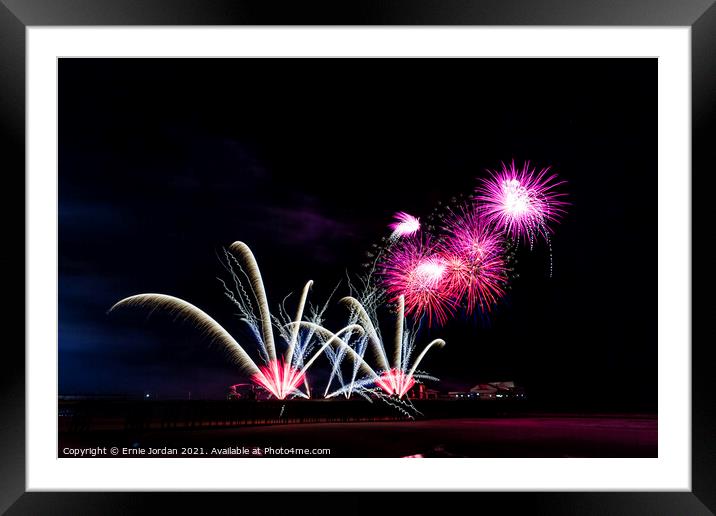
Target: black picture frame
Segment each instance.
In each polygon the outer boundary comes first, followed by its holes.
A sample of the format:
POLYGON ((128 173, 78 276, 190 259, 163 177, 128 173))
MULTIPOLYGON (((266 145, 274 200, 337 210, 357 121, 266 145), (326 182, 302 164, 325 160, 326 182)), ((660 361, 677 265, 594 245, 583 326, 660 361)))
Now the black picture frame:
MULTIPOLYGON (((23 200, 25 169, 25 29, 32 26, 135 25, 552 25, 691 26, 692 72, 692 185, 697 176, 701 186, 712 176, 716 155, 716 5, 713 0, 623 0, 619 3, 585 0, 273 0, 0 0, 0 115, 3 173, 7 196, 23 200)), ((715 304, 710 300, 700 304, 693 303, 692 330, 697 330, 692 341, 692 492, 591 493, 451 493, 451 505, 479 507, 482 512, 491 507, 504 512, 521 512, 522 507, 538 514, 712 514, 716 512, 716 489, 712 488, 716 472, 716 402, 710 372, 714 330, 704 324, 706 312, 715 304)), ((160 502, 162 513, 205 513, 207 508, 235 502, 238 496, 243 504, 263 503, 264 493, 53 493, 25 492, 25 379, 23 334, 5 340, 2 368, 0 463, 0 510, 12 514, 124 514, 143 511, 160 502)), ((17 224, 19 207, 5 201, 6 241, 14 242, 15 251, 1 254, 3 271, 25 271, 25 226, 17 224)), ((713 275, 706 253, 696 254, 697 247, 709 245, 707 239, 694 240, 692 270, 699 279, 692 290, 693 296, 711 291, 713 275)), ((692 219, 695 225, 708 223, 712 203, 697 201, 708 194, 707 188, 693 188, 692 219)), ((358 511, 365 494, 347 493, 338 502, 349 512, 358 511)), ((5 317, 15 320, 24 319, 24 303, 17 303, 5 317)), ((291 493, 292 503, 303 504, 315 493, 291 493)), ((407 504, 424 505, 424 494, 416 494, 407 504)), ((318 505, 312 512, 329 510, 326 503, 318 505)), ((694 227, 692 233, 704 234, 694 227)))

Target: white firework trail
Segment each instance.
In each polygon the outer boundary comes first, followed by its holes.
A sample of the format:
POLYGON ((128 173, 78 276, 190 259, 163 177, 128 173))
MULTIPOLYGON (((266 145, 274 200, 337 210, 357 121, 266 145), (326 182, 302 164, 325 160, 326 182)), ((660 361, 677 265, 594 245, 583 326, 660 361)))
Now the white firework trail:
POLYGON ((412 403, 409 398, 401 399, 386 395, 382 389, 376 388, 365 387, 356 391, 359 395, 372 404, 374 399, 377 399, 398 410, 402 414, 413 420, 415 415, 423 415, 412 403))
MULTIPOLYGON (((344 378, 341 368, 342 363, 347 354, 346 348, 341 347, 336 350, 327 349, 325 353, 332 365, 331 373, 324 392, 324 398, 332 397, 332 395, 343 394, 346 398, 350 398, 353 392, 354 388, 361 388, 357 379, 361 363, 359 360, 352 360, 351 368, 348 382, 344 378), (334 379, 337 379, 341 387, 333 393, 329 393, 334 379)), ((364 360, 364 356, 368 343, 368 339, 364 334, 354 341, 353 348, 357 356, 364 360)), ((370 382, 375 382, 375 377, 367 379, 370 382)))
POLYGON ((155 293, 146 293, 131 296, 123 299, 113 305, 108 312, 111 312, 120 307, 127 306, 149 307, 153 309, 160 309, 165 310, 176 318, 183 318, 194 323, 197 328, 208 336, 212 342, 217 341, 226 346, 239 366, 251 375, 260 373, 258 367, 241 345, 217 322, 204 311, 184 300, 173 296, 155 293))
MULTIPOLYGON (((225 294, 239 310, 240 320, 246 323, 256 341, 263 364, 259 366, 232 335, 207 313, 187 301, 170 295, 153 293, 139 294, 122 299, 110 308, 109 313, 120 307, 136 306, 164 310, 175 316, 191 322, 212 340, 224 345, 240 368, 249 375, 251 379, 279 399, 294 396, 308 397, 310 392, 305 381, 307 371, 322 353, 335 342, 348 346, 340 335, 363 335, 363 329, 360 325, 350 324, 336 333, 320 332, 323 344, 307 361, 308 341, 299 344, 299 323, 303 318, 308 294, 313 282, 307 282, 302 292, 294 320, 295 327, 288 333, 282 332, 282 325, 276 325, 287 344, 287 349, 281 360, 276 353, 273 318, 270 312, 266 293, 258 265, 252 252, 245 243, 237 241, 230 246, 230 250, 238 255, 241 260, 237 260, 225 250, 226 268, 229 272, 234 286, 233 290, 221 279, 225 294), (251 296, 245 289, 240 277, 233 268, 232 263, 238 266, 240 273, 247 279, 251 296), (300 391, 300 385, 306 385, 307 393, 300 391), (257 315, 254 306, 259 310, 257 315)), ((309 341, 315 332, 309 333, 309 341)))
MULTIPOLYGON (((375 314, 377 309, 384 301, 384 293, 373 280, 375 266, 374 262, 373 269, 366 274, 357 277, 358 286, 353 285, 351 278, 347 274, 347 282, 351 296, 341 299, 341 303, 348 307, 349 311, 348 323, 359 324, 366 330, 367 334, 354 342, 354 349, 362 359, 370 342, 379 366, 388 370, 388 359, 381 341, 380 329, 375 314)), ((334 352, 328 350, 327 355, 333 367, 323 397, 330 397, 340 392, 348 399, 353 392, 354 388, 361 389, 362 385, 357 379, 360 366, 360 361, 353 360, 348 380, 345 380, 340 366, 347 354, 342 347, 334 352), (333 393, 329 394, 330 388, 336 378, 342 387, 333 393)))
POLYGON ((389 223, 389 228, 393 230, 390 236, 390 240, 396 240, 402 237, 411 236, 420 231, 421 227, 419 219, 405 212, 399 212, 394 215, 396 221, 390 224, 389 223))
MULTIPOLYGON (((350 381, 345 383, 341 377, 341 388, 324 396, 329 397, 365 389, 367 385, 371 384, 381 388, 387 395, 401 399, 420 377, 433 378, 415 371, 432 347, 443 347, 446 341, 436 338, 425 347, 412 364, 410 362, 415 344, 416 331, 405 331, 404 316, 404 300, 401 295, 398 302, 396 329, 393 341, 395 348, 392 366, 388 361, 384 344, 377 330, 377 319, 369 313, 356 298, 349 296, 341 301, 351 308, 350 323, 363 327, 367 341, 373 345, 379 366, 377 372, 369 366, 364 357, 365 347, 361 353, 344 343, 338 343, 345 352, 345 356, 349 356, 368 376, 357 381, 355 370, 350 381)), ((335 375, 340 375, 340 364, 335 363, 329 383, 335 375)), ((335 355, 336 363, 340 355, 335 355)), ((321 327, 321 331, 330 332, 321 327)))
POLYGON ((276 352, 273 331, 267 297, 259 268, 254 256, 249 247, 244 243, 240 241, 236 241, 230 246, 230 250, 237 254, 242 258, 247 268, 246 272, 250 281, 251 287, 256 297, 261 323, 263 341, 270 361, 276 361, 276 352))

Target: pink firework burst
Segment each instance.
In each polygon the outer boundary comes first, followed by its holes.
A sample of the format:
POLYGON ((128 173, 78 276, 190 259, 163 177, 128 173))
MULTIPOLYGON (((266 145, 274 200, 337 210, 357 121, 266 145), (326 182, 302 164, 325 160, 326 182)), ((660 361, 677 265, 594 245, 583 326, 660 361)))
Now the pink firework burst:
POLYGON ((507 280, 506 263, 504 253, 503 238, 487 223, 478 208, 462 208, 458 213, 451 212, 445 223, 445 231, 448 237, 440 244, 440 254, 446 266, 445 274, 446 288, 454 298, 466 300, 468 314, 472 313, 476 307, 488 311, 504 293, 504 286, 507 280))
POLYGON ((257 366, 260 372, 253 375, 251 380, 265 389, 278 399, 284 399, 296 390, 303 384, 305 377, 304 373, 292 367, 286 368, 284 364, 279 360, 274 360, 265 366, 257 366))
POLYGON ((414 377, 398 369, 392 369, 382 373, 380 377, 375 381, 376 385, 389 395, 395 394, 400 398, 406 394, 415 383, 414 377))
POLYGON ((389 228, 393 231, 391 235, 391 239, 395 239, 406 236, 411 236, 417 233, 420 229, 420 224, 419 219, 405 212, 398 212, 394 215, 396 222, 389 224, 389 228))
POLYGON ((401 294, 405 297, 405 313, 420 317, 427 314, 429 326, 434 318, 441 326, 453 312, 456 304, 444 280, 447 264, 439 252, 428 242, 423 242, 417 239, 408 239, 391 248, 386 258, 381 265, 381 271, 386 289, 391 296, 391 300, 397 300, 401 294))
POLYGON ((491 171, 489 179, 482 179, 477 189, 476 199, 484 210, 486 219, 517 241, 525 237, 531 244, 537 235, 542 235, 547 238, 551 230, 549 225, 559 220, 564 212, 564 206, 569 204, 562 200, 565 194, 555 191, 565 181, 557 181, 557 174, 549 174, 550 167, 542 169, 538 172, 535 168, 531 168, 528 160, 521 169, 517 168, 513 160, 510 165, 503 163, 500 171, 491 171))

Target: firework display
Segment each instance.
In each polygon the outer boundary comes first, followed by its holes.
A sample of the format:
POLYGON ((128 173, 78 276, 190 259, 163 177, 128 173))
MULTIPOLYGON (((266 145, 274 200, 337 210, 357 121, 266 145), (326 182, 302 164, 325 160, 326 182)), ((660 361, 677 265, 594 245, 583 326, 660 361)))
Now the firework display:
POLYGON ((322 307, 306 306, 313 281, 308 281, 302 290, 294 317, 289 316, 283 301, 276 316, 271 314, 262 276, 254 255, 246 244, 237 241, 224 250, 222 263, 229 276, 228 282, 220 279, 225 295, 238 311, 241 320, 248 329, 258 355, 254 357, 212 317, 187 301, 164 294, 139 294, 123 299, 110 308, 136 306, 162 310, 192 323, 212 341, 221 343, 248 378, 270 396, 279 399, 312 397, 307 372, 322 355, 332 365, 323 398, 357 394, 369 400, 379 398, 411 417, 412 404, 404 399, 416 383, 437 378, 416 369, 431 348, 445 346, 443 339, 434 339, 412 360, 422 321, 441 326, 460 314, 486 313, 504 297, 509 280, 508 250, 524 240, 532 244, 539 235, 550 241, 551 225, 563 215, 566 202, 555 188, 563 183, 545 169, 538 172, 527 163, 519 170, 513 162, 479 182, 476 197, 446 210, 437 225, 422 226, 418 218, 403 212, 397 212, 385 247, 376 253, 371 269, 356 289, 349 281, 350 295, 340 300, 350 310, 346 325, 335 333, 325 328, 324 315, 334 291, 322 307), (378 310, 385 305, 395 310, 394 355, 389 359, 380 329, 378 310))
POLYGON ((417 317, 426 316, 430 325, 434 320, 443 325, 454 314, 457 304, 446 276, 449 264, 436 245, 428 239, 411 238, 393 247, 380 267, 386 290, 393 300, 404 296, 407 314, 417 317))
MULTIPOLYGON (((223 344, 239 367, 258 385, 278 399, 297 396, 306 398, 311 397, 305 373, 329 345, 348 346, 339 336, 344 333, 359 334, 363 331, 360 326, 353 324, 326 338, 319 338, 321 347, 312 354, 315 330, 301 335, 297 324, 293 324, 290 331, 285 330, 287 324, 276 324, 277 319, 271 315, 261 274, 253 254, 246 244, 237 241, 229 247, 241 260, 226 251, 227 269, 231 274, 235 288, 231 290, 224 284, 227 296, 240 311, 242 321, 246 323, 254 337, 263 365, 258 365, 245 349, 216 321, 202 310, 184 300, 164 294, 139 294, 121 300, 110 308, 110 312, 120 307, 137 306, 163 310, 192 323, 212 340, 223 344), (286 345, 285 357, 279 358, 276 351, 274 330, 278 331, 286 345), (245 287, 240 280, 239 273, 249 282, 245 287), (258 310, 258 315, 253 308, 254 302, 258 310), (300 390, 301 385, 305 387, 305 391, 300 390)), ((303 290, 294 323, 302 321, 308 293, 313 283, 309 280, 303 290)), ((314 317, 320 318, 322 312, 314 312, 314 317)))
MULTIPOLYGON (((58 478, 55 483, 68 488, 86 479, 92 487, 158 489, 478 489, 522 482, 524 470, 462 471, 464 459, 482 459, 481 466, 516 459, 610 458, 608 462, 658 456, 660 407, 657 380, 660 321, 653 299, 658 294, 659 252, 654 206, 679 192, 659 192, 653 59, 58 59, 57 168, 48 182, 34 181, 28 234, 28 363, 39 367, 29 397, 52 402, 29 409, 43 435, 35 445, 48 458, 106 458, 83 469, 111 468, 110 457, 147 475, 152 459, 170 472, 142 478, 136 475, 58 478), (606 393, 603 382, 616 375, 630 373, 626 392, 606 393), (625 307, 611 311, 618 291, 625 307)), ((49 485, 51 478, 37 467, 35 484, 49 485)), ((675 277, 685 271, 675 265, 668 270, 675 277)))
POLYGON ((550 276, 552 272, 550 235, 552 231, 551 225, 559 220, 564 213, 567 203, 557 188, 564 183, 546 168, 538 171, 527 162, 519 169, 513 161, 508 165, 503 163, 500 171, 491 173, 489 178, 479 180, 477 194, 472 200, 450 209, 442 217, 435 234, 420 232, 404 233, 398 242, 392 235, 377 264, 384 288, 392 301, 404 295, 407 313, 417 318, 425 317, 428 325, 443 325, 461 309, 467 316, 476 312, 487 313, 504 296, 509 280, 508 250, 521 241, 527 241, 532 248, 537 237, 541 236, 547 241, 550 251, 550 276))
POLYGON ((504 285, 507 280, 504 238, 486 223, 476 207, 453 211, 446 220, 445 230, 448 237, 441 242, 440 253, 447 264, 446 282, 448 290, 454 298, 465 300, 468 315, 472 313, 475 307, 487 312, 504 293, 504 285))
POLYGON ((191 322, 211 340, 223 344, 239 367, 249 376, 253 383, 275 398, 310 397, 307 374, 310 368, 323 353, 337 363, 323 397, 328 398, 347 393, 348 398, 354 391, 366 397, 370 393, 380 398, 385 395, 396 399, 391 404, 409 416, 410 405, 399 401, 418 380, 435 378, 415 370, 431 346, 444 346, 444 341, 436 339, 429 343, 410 367, 410 357, 415 346, 415 334, 404 330, 404 297, 399 297, 395 339, 396 350, 393 363, 390 367, 384 345, 377 328, 377 318, 372 304, 369 312, 358 300, 349 296, 341 301, 352 309, 349 323, 335 334, 324 327, 322 318, 327 304, 321 309, 313 309, 307 321, 304 316, 309 291, 314 282, 308 281, 301 294, 295 318, 289 321, 282 304, 278 317, 271 315, 261 274, 251 250, 243 242, 235 242, 225 253, 225 267, 230 273, 234 288, 230 288, 222 281, 226 295, 240 311, 242 320, 249 328, 259 354, 258 364, 237 340, 215 320, 199 308, 182 299, 164 294, 139 294, 121 300, 110 308, 110 312, 121 307, 137 306, 166 311, 178 318, 191 322), (347 355, 354 364, 353 374, 348 384, 341 379, 342 388, 329 393, 331 382, 340 369, 340 363, 347 355), (364 357, 365 345, 369 341, 379 357, 377 369, 372 368, 364 357), (281 357, 277 352, 274 331, 278 334, 286 349, 281 357), (365 376, 356 378, 360 370, 365 376))
MULTIPOLYGON (((435 339, 428 343, 415 360, 410 361, 416 346, 417 328, 406 328, 404 297, 400 295, 397 302, 396 327, 393 339, 394 349, 392 364, 388 357, 384 341, 379 330, 378 319, 374 304, 367 307, 353 296, 347 296, 340 301, 350 310, 349 323, 358 324, 365 330, 365 339, 373 349, 378 367, 374 369, 369 366, 365 357, 366 345, 362 346, 360 354, 352 351, 348 355, 369 374, 359 380, 354 373, 348 382, 343 380, 339 368, 335 367, 328 383, 329 388, 334 377, 339 376, 341 387, 325 396, 329 398, 342 394, 348 397, 354 392, 367 398, 367 394, 380 395, 373 387, 377 387, 387 396, 400 400, 419 381, 438 379, 416 369, 433 346, 441 347, 445 345, 445 340, 435 339)), ((411 408, 408 404, 405 409, 411 408)))
POLYGON ((394 215, 396 222, 389 224, 389 228, 394 231, 391 235, 391 239, 395 239, 416 234, 420 229, 420 224, 419 219, 405 212, 399 212, 394 215))
POLYGON ((526 239, 532 245, 538 236, 548 238, 551 231, 550 224, 558 221, 563 214, 566 203, 562 199, 564 195, 555 190, 564 182, 557 180, 557 174, 551 173, 549 167, 536 171, 527 160, 520 170, 513 161, 509 165, 502 163, 502 169, 490 172, 490 177, 481 180, 476 192, 476 199, 483 209, 486 220, 498 227, 515 240, 526 239))

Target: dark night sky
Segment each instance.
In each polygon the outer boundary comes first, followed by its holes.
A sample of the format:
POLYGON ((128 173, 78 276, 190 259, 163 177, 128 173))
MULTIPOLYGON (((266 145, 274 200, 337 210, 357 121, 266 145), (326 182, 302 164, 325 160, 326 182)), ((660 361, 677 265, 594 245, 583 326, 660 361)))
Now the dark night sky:
POLYGON ((468 387, 478 382, 513 380, 526 386, 531 396, 552 406, 575 405, 655 409, 657 371, 656 60, 564 59, 349 59, 123 60, 61 59, 59 71, 59 394, 134 394, 149 390, 163 396, 221 397, 227 385, 242 380, 236 369, 190 327, 156 314, 149 319, 139 311, 105 314, 114 301, 137 292, 161 292, 182 297, 206 310, 232 332, 240 329, 215 277, 223 272, 214 253, 237 239, 248 243, 259 261, 272 305, 314 278, 313 300, 323 300, 347 271, 357 272, 371 244, 383 236, 395 210, 425 216, 440 202, 473 190, 477 178, 504 160, 529 159, 538 166, 550 165, 566 180, 572 206, 553 238, 554 277, 548 278, 548 255, 544 247, 519 252, 519 280, 488 322, 459 319, 422 337, 444 337, 448 346, 429 355, 424 368, 442 379, 441 389, 468 387))

